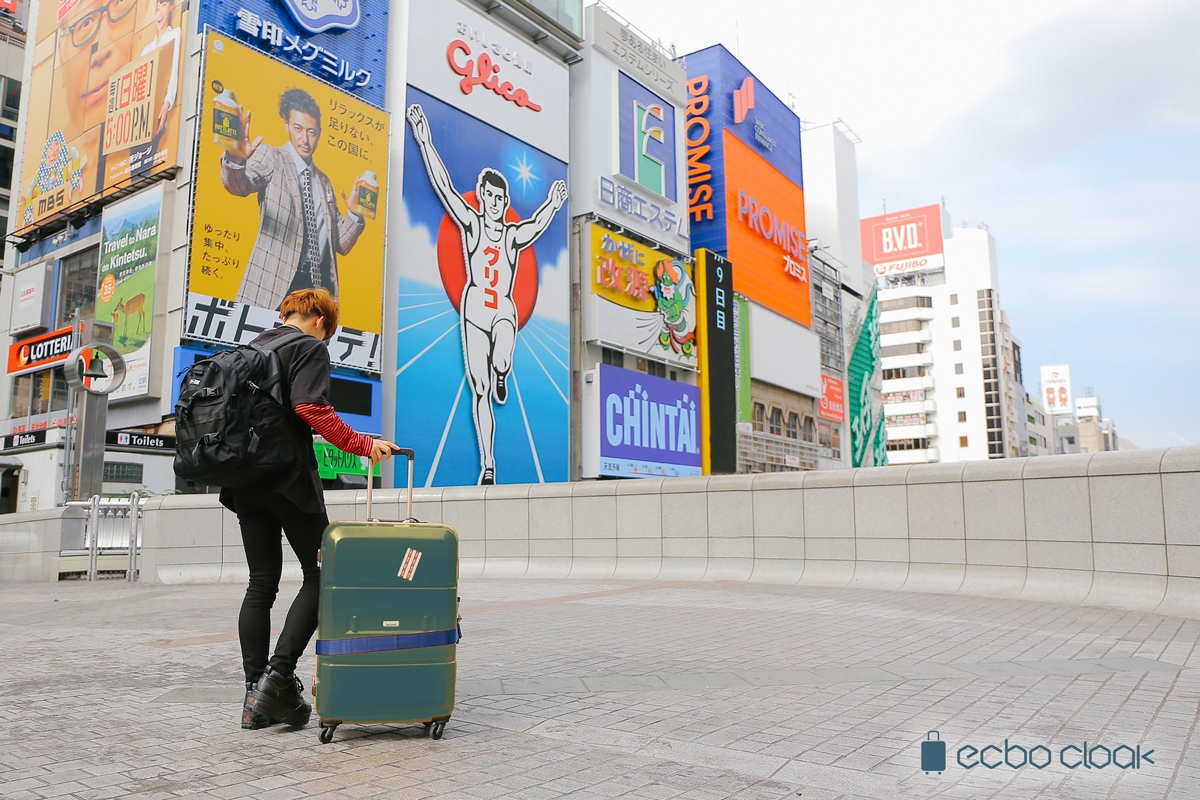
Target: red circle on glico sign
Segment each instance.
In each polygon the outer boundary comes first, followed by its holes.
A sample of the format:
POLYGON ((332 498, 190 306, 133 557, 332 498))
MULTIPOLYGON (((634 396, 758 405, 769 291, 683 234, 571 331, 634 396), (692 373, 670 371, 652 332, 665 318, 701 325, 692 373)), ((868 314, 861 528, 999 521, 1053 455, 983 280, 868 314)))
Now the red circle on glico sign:
MULTIPOLYGON (((448 214, 444 214, 439 226, 436 249, 440 276, 447 295, 455 310, 459 312, 465 286, 467 282, 467 268, 465 260, 463 236, 458 226, 448 214)), ((536 305, 539 285, 539 266, 533 246, 529 246, 520 251, 512 295, 517 314, 518 329, 523 327, 531 316, 536 305)), ((473 190, 461 195, 470 207, 478 211, 480 205, 473 190)), ((521 218, 510 206, 506 212, 505 222, 512 224, 521 222, 521 218)))

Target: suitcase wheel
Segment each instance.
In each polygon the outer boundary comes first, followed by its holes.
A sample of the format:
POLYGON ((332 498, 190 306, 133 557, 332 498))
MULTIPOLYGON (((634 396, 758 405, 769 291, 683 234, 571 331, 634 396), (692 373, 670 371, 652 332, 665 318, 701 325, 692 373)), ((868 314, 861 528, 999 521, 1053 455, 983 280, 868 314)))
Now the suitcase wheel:
POLYGON ((438 721, 431 723, 427 723, 427 727, 429 727, 431 738, 435 740, 441 739, 445 728, 445 721, 438 721))
POLYGON ((327 744, 332 741, 335 731, 338 726, 336 723, 332 724, 326 724, 322 721, 319 737, 320 743, 327 744))

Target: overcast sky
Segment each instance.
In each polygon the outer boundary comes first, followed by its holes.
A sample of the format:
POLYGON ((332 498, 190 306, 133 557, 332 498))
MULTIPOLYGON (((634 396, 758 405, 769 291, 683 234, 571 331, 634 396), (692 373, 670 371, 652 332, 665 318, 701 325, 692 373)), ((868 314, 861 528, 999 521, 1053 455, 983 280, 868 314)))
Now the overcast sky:
POLYGON ((607 4, 649 35, 685 53, 722 42, 785 102, 792 94, 799 117, 816 125, 841 118, 862 138, 858 153, 861 217, 911 207, 945 201, 955 227, 985 222, 998 243, 1001 301, 1023 346, 1026 389, 1037 390, 1039 364, 1069 362, 1076 396, 1091 387, 1122 435, 1143 448, 1200 442, 1200 420, 1195 412, 1200 386, 1200 263, 1200 3, 1195 0, 1139 0, 1135 3, 1088 0, 1011 0, 1003 4, 937 0, 754 0, 605 0, 607 4))

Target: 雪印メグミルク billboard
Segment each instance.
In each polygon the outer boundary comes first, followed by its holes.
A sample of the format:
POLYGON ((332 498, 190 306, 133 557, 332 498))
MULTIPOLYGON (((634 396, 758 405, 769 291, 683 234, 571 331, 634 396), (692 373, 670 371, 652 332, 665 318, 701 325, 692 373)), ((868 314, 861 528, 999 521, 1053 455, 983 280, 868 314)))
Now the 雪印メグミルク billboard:
POLYGON ((340 302, 340 325, 329 346, 332 363, 371 372, 379 372, 388 152, 388 114, 217 33, 208 33, 199 126, 185 339, 241 344, 278 322, 278 305, 292 290, 326 287, 340 302))

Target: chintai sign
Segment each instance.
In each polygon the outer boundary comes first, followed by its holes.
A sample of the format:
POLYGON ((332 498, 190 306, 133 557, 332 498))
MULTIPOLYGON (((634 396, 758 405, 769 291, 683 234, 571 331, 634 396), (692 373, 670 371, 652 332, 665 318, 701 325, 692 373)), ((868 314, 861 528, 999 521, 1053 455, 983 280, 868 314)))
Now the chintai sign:
POLYGON ((698 390, 695 386, 602 364, 599 368, 600 390, 600 475, 636 477, 691 476, 702 474, 698 390))

